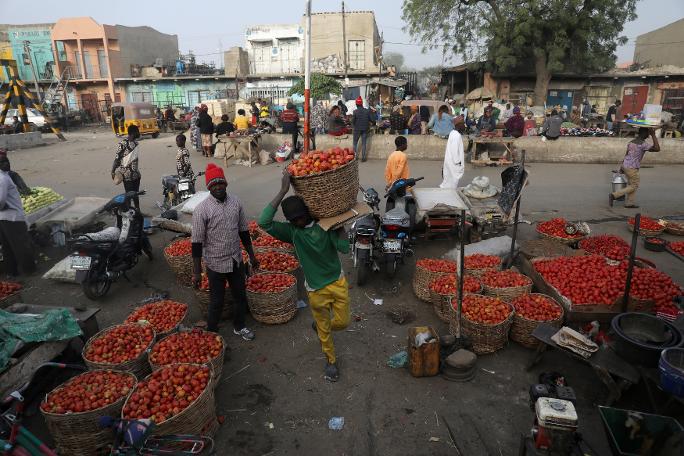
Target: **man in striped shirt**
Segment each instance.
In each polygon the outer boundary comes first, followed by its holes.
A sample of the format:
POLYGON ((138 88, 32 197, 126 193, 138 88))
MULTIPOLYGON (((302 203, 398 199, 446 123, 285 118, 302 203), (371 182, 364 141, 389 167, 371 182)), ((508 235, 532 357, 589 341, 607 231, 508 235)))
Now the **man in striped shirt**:
POLYGON ((222 169, 210 162, 205 171, 206 186, 211 194, 194 209, 192 220, 193 285, 197 288, 201 281, 201 264, 204 259, 210 292, 210 303, 208 311, 207 326, 208 331, 217 332, 224 303, 226 281, 229 285, 234 299, 233 333, 248 341, 254 339, 254 333, 245 326, 245 318, 247 307, 245 288, 246 269, 242 259, 240 240, 248 253, 252 267, 258 268, 258 263, 255 257, 242 204, 235 196, 226 193, 227 183, 222 169))

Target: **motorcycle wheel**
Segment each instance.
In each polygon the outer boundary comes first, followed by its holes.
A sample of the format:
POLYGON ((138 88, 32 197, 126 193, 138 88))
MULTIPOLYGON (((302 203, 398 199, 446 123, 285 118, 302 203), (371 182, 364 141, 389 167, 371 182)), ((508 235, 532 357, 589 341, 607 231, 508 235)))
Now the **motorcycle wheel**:
POLYGON ((82 289, 86 297, 91 300, 96 300, 105 296, 111 287, 111 279, 105 275, 99 275, 96 270, 91 269, 82 284, 82 289))
POLYGON ((363 286, 367 282, 371 269, 369 262, 369 251, 364 249, 358 249, 356 255, 356 284, 359 286, 363 286))
POLYGON ((396 275, 398 259, 398 254, 394 253, 385 253, 385 267, 386 277, 389 279, 393 279, 396 275))

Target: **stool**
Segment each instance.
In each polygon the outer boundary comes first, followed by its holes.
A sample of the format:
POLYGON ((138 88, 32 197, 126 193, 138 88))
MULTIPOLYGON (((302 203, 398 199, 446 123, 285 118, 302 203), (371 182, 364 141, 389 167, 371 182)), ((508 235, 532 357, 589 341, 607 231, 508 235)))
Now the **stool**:
POLYGON ((450 355, 445 359, 442 371, 442 377, 447 380, 457 382, 465 382, 471 380, 475 374, 475 365, 478 357, 472 352, 463 349, 459 349, 450 355))

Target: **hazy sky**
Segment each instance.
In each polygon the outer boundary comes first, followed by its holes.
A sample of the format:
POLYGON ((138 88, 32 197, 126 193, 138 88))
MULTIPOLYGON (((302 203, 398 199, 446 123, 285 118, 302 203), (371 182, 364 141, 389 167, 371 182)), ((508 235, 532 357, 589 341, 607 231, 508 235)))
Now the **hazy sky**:
MULTIPOLYGON (((244 31, 247 26, 258 24, 281 23, 298 23, 304 10, 304 0, 254 0, 250 1, 202 0, 198 1, 158 0, 145 2, 137 0, 63 0, 56 2, 39 0, 28 7, 15 0, 0 0, 0 23, 24 23, 55 22, 59 17, 78 16, 90 16, 101 23, 133 26, 147 25, 165 33, 178 34, 181 52, 193 50, 201 61, 214 61, 219 64, 218 50, 244 44, 244 31), (47 8, 52 3, 55 8, 47 8)), ((405 55, 405 64, 415 68, 460 62, 444 60, 440 51, 421 52, 421 45, 412 42, 409 35, 402 31, 401 0, 346 0, 347 10, 374 10, 377 22, 385 41, 384 51, 396 51, 405 55)), ((641 0, 638 4, 638 20, 625 25, 624 34, 630 39, 630 43, 618 49, 618 62, 631 61, 636 36, 684 17, 684 0, 641 0)), ((313 11, 325 11, 340 10, 341 2, 337 0, 313 0, 313 11)))

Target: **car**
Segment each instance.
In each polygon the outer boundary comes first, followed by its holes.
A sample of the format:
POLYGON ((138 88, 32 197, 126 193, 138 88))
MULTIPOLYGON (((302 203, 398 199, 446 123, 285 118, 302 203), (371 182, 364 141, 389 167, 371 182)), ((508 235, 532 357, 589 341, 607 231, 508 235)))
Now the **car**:
MULTIPOLYGON (((41 130, 47 127, 45 117, 39 112, 33 108, 27 108, 27 115, 29 123, 35 125, 35 127, 41 130)), ((17 116, 21 122, 21 118, 18 109, 9 109, 6 116, 5 121, 5 125, 11 125, 13 122, 13 116, 17 116)))

